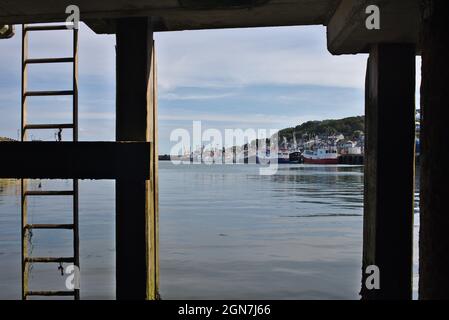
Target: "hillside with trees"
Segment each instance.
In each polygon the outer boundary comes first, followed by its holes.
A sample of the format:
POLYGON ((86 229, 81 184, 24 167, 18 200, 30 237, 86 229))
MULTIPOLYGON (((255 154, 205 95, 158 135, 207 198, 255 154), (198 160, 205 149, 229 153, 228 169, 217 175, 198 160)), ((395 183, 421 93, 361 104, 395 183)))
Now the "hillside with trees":
POLYGON ((309 137, 312 138, 316 136, 330 136, 338 134, 343 134, 348 139, 354 139, 364 132, 364 116, 358 116, 356 117, 352 117, 336 120, 309 121, 292 128, 287 128, 279 131, 279 137, 282 142, 284 136, 288 141, 292 141, 294 136, 299 140, 305 137, 309 137))

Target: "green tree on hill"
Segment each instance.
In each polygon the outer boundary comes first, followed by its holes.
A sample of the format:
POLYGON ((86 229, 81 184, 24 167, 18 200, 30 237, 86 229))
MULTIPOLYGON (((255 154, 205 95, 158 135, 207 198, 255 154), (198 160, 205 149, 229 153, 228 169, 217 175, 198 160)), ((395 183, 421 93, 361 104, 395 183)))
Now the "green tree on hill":
POLYGON ((279 131, 279 137, 281 142, 285 138, 289 141, 293 141, 293 135, 298 140, 306 136, 310 137, 319 136, 326 136, 338 134, 343 134, 348 139, 355 139, 361 136, 364 131, 364 116, 359 116, 355 117, 351 117, 337 120, 309 121, 304 123, 293 128, 287 128, 279 131))

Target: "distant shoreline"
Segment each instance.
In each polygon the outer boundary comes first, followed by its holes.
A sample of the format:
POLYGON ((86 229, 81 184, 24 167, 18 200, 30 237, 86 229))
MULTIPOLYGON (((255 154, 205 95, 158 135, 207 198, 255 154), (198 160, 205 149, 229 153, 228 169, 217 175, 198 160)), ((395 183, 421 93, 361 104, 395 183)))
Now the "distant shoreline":
POLYGON ((16 141, 16 140, 6 137, 0 137, 0 142, 9 142, 16 141))

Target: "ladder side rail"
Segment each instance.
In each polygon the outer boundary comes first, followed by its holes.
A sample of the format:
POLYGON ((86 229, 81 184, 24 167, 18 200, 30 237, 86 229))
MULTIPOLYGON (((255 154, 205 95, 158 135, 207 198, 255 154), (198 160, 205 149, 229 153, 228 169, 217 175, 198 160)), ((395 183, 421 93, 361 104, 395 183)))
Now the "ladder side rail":
MULTIPOLYGON (((22 299, 26 300, 27 296, 26 296, 28 289, 28 266, 26 262, 26 259, 28 255, 28 230, 24 227, 28 224, 27 213, 27 200, 25 195, 27 183, 27 179, 21 179, 21 265, 22 275, 21 279, 22 283, 22 299)), ((22 57, 21 74, 21 125, 20 138, 22 142, 27 140, 27 136, 25 128, 26 124, 26 95, 25 95, 27 88, 27 65, 25 62, 28 58, 28 34, 26 31, 26 25, 22 25, 22 52, 21 59, 22 57)))
MULTIPOLYGON (((78 143, 78 30, 74 24, 73 29, 73 141, 78 143)), ((74 178, 73 183, 73 240, 74 264, 78 271, 80 270, 79 247, 79 187, 78 180, 74 178)), ((80 292, 79 288, 74 288, 74 294, 75 292, 74 299, 76 300, 80 300, 80 292)), ((74 274, 78 277, 80 275, 74 274)))

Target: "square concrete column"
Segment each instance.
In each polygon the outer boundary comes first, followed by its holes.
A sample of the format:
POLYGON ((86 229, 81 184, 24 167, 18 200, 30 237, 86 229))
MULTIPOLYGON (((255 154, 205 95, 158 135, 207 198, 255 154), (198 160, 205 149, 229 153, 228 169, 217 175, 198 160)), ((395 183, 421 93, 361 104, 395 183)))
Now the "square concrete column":
POLYGON ((128 18, 117 20, 116 39, 117 37, 116 58, 117 86, 116 93, 116 141, 140 141, 151 142, 151 165, 150 180, 138 179, 120 179, 116 181, 116 299, 158 299, 158 210, 157 167, 157 117, 156 68, 151 18, 128 18))
POLYGON ((419 292, 419 298, 427 300, 434 299, 449 299, 449 156, 449 87, 449 24, 447 19, 449 10, 449 0, 430 0, 423 2, 422 11, 423 20, 422 47, 421 128, 421 139, 422 143, 420 160, 421 166, 420 183, 420 260, 419 271, 420 275, 419 292))
POLYGON ((415 127, 415 46, 407 44, 380 44, 372 46, 368 62, 366 82, 366 111, 365 183, 362 288, 361 293, 363 299, 412 299, 413 224, 414 204, 415 127), (371 273, 366 274, 367 266, 378 266, 380 273, 380 289, 367 289, 366 282, 371 273))

